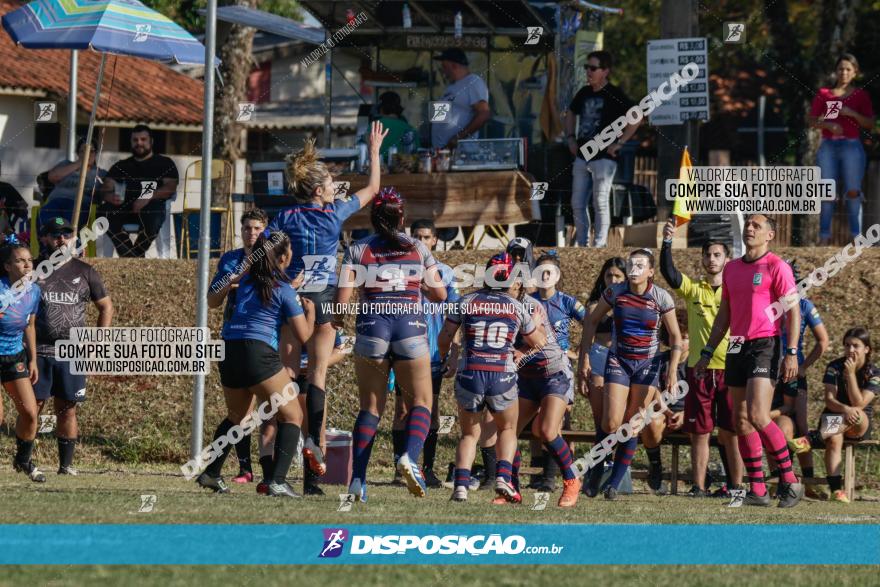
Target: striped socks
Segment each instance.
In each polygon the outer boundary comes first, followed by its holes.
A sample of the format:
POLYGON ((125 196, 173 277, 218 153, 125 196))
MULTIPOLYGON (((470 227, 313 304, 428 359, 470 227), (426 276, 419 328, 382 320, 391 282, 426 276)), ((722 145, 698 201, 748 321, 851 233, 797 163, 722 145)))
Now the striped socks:
POLYGON ((416 406, 411 409, 407 423, 406 434, 407 432, 406 452, 410 460, 413 464, 417 464, 422 450, 429 432, 431 420, 431 413, 429 409, 423 406, 416 406))
POLYGON ((519 472, 522 461, 522 457, 521 452, 517 447, 512 465, 512 483, 517 491, 520 491, 519 480, 519 472))
POLYGON ((379 421, 379 416, 371 414, 367 411, 360 411, 356 420, 354 428, 354 435, 352 447, 353 457, 352 477, 362 480, 362 482, 366 480, 366 471, 379 421))
POLYGON ((608 481, 608 486, 617 489, 630 465, 637 447, 637 436, 619 444, 616 450, 612 470, 611 475, 608 481))
POLYGON ((471 476, 471 471, 468 469, 454 468, 454 488, 461 486, 467 488, 469 488, 471 476))
POLYGON ((555 460, 559 467, 565 480, 574 479, 576 476, 572 468, 573 460, 571 452, 568 444, 560 434, 555 439, 545 444, 547 448, 549 455, 555 460))
POLYGON ((750 483, 752 492, 759 496, 766 495, 767 491, 764 481, 762 461, 762 449, 760 436, 757 431, 753 431, 745 435, 738 435, 737 439, 741 455, 748 479, 750 483))
POLYGON ((781 481, 787 483, 797 483, 798 479, 793 472, 790 455, 785 438, 783 433, 776 423, 771 421, 768 425, 758 432, 762 443, 767 453, 773 455, 778 467, 781 481))
POLYGON ((504 460, 498 460, 496 467, 496 477, 500 477, 510 484, 512 481, 512 466, 511 462, 504 460))

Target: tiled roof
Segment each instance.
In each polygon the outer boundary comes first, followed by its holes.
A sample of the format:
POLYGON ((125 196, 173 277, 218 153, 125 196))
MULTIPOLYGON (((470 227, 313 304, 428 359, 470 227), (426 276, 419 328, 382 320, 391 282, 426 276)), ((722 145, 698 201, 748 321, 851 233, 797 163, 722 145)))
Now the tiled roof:
MULTIPOLYGON (((98 114, 98 121, 132 121, 155 124, 202 125, 203 84, 160 63, 132 57, 108 55, 98 114)), ((1 29, 0 37, 0 88, 7 88, 45 91, 52 97, 66 101, 68 93, 70 51, 64 50, 31 50, 15 45, 6 31, 1 29)), ((101 54, 91 51, 80 51, 78 67, 78 105, 82 113, 91 111, 101 54)), ((16 0, 0 0, 0 16, 25 4, 16 0)))

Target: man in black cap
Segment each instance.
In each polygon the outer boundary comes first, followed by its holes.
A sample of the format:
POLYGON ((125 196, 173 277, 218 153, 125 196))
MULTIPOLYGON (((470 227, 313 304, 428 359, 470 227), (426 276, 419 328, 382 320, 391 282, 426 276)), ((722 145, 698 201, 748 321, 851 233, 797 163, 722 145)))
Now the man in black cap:
POLYGON ((449 110, 443 113, 430 112, 432 143, 433 148, 454 148, 460 139, 476 138, 476 134, 491 117, 488 88, 482 78, 470 72, 467 57, 461 49, 451 47, 432 59, 440 61, 443 76, 450 82, 442 96, 438 101, 451 103, 449 110))
MULTIPOLYGON (((44 279, 37 280, 42 295, 36 321, 36 348, 39 377, 34 390, 40 412, 50 396, 54 398, 54 411, 57 417, 56 433, 59 455, 59 474, 76 475, 76 470, 71 466, 78 434, 76 415, 77 404, 86 400, 86 376, 71 373, 72 362, 55 360, 55 340, 69 340, 71 327, 85 327, 88 302, 94 303, 98 311, 97 327, 110 327, 113 313, 112 302, 95 267, 79 259, 71 258, 56 268, 44 279)), ((75 247, 72 225, 65 218, 51 218, 41 227, 40 236, 46 252, 45 257, 36 260, 36 265, 64 246, 75 247)))

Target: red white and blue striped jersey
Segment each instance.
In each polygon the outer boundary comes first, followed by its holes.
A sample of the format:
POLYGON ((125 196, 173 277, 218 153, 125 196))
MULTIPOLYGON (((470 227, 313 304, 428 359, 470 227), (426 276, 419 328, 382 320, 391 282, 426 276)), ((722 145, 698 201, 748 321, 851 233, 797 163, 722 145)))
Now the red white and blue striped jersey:
POLYGON ((523 303, 503 292, 480 290, 462 297, 457 305, 447 314, 446 321, 462 325, 463 331, 462 353, 460 357, 459 370, 468 370, 507 372, 516 372, 516 366, 513 361, 513 349, 514 341, 518 333, 531 334, 536 328, 529 311, 523 303))
POLYGON ((385 237, 377 234, 370 235, 352 244, 346 249, 343 259, 343 272, 346 266, 362 267, 356 271, 365 271, 365 280, 362 290, 368 302, 420 302, 422 297, 420 286, 426 270, 438 264, 429 249, 421 242, 402 233, 398 236, 404 241, 414 245, 408 250, 400 250, 397 244, 389 243, 385 237))
POLYGON ((659 345, 659 333, 662 315, 674 310, 675 306, 672 296, 665 290, 651 283, 643 295, 639 295, 630 291, 628 280, 607 288, 601 296, 613 308, 614 330, 611 349, 620 358, 640 360, 655 356, 659 345))
POLYGON ((546 343, 538 349, 532 349, 522 341, 521 336, 517 338, 516 345, 517 349, 526 354, 520 362, 519 373, 521 377, 534 378, 547 377, 568 369, 569 365, 568 357, 562 349, 559 343, 546 311, 539 299, 530 295, 526 295, 523 301, 526 308, 530 313, 533 322, 537 325, 543 325, 546 337, 546 343))

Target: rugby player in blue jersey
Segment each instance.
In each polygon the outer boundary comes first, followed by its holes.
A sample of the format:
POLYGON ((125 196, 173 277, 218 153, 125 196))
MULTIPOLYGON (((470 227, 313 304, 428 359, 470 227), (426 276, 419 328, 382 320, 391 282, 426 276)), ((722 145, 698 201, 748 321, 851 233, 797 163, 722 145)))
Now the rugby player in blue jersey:
MULTIPOLYGON (((253 257, 247 273, 233 275, 231 281, 238 284, 235 303, 231 315, 225 323, 221 335, 225 343, 225 359, 218 365, 228 414, 215 431, 214 440, 222 438, 249 413, 253 395, 260 401, 278 405, 272 477, 267 489, 267 495, 293 498, 300 497, 285 480, 299 441, 302 412, 298 401, 284 401, 293 385, 281 363, 278 351, 279 330, 286 323, 295 338, 304 343, 312 334, 314 311, 310 300, 301 300, 288 281, 285 271, 292 259, 291 244, 284 233, 263 233, 254 244, 254 248, 265 250, 265 255, 253 257)), ((196 480, 199 485, 219 493, 228 493, 228 488, 219 473, 233 443, 229 442, 196 480)))
POLYGON ((38 427, 38 406, 33 387, 38 381, 35 322, 40 302, 40 287, 26 278, 33 270, 33 261, 29 248, 19 243, 15 236, 9 236, 0 250, 0 299, 5 307, 0 314, 0 382, 13 401, 18 415, 15 426, 16 448, 13 464, 15 471, 24 472, 33 482, 45 482, 45 476, 32 461, 32 451, 38 427))
MULTIPOLYGON (((307 141, 304 148, 290 158, 286 172, 291 192, 298 203, 274 217, 270 229, 284 231, 290 239, 294 259, 288 269, 288 276, 295 280, 302 274, 302 287, 297 288, 303 297, 312 301, 315 307, 315 332, 307 344, 310 366, 306 393, 308 433, 302 452, 310 463, 310 468, 323 474, 326 469, 323 458, 326 394, 326 376, 334 346, 335 334, 332 324, 331 306, 335 294, 337 249, 344 221, 367 205, 380 190, 380 148, 388 132, 379 121, 373 122, 369 139, 370 159, 370 172, 368 185, 347 199, 334 200, 336 192, 333 179, 326 165, 320 161, 313 140, 307 141)), ((282 360, 289 369, 295 371, 300 358, 300 346, 282 330, 282 360)))

